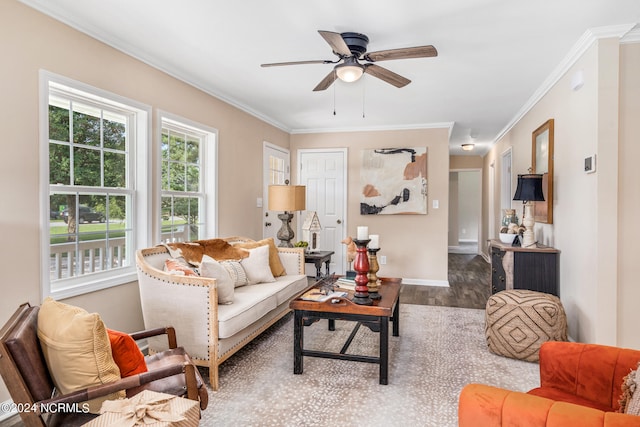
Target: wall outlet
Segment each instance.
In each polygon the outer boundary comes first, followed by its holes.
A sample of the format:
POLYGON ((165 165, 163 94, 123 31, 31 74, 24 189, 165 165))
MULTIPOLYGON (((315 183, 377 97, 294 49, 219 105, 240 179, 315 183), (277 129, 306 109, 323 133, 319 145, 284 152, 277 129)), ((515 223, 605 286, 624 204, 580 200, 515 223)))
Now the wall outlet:
POLYGON ((387 261, 387 257, 383 255, 381 256, 380 257, 380 264, 382 265, 386 265, 387 261))
POLYGON ((263 207, 263 199, 259 197, 256 200, 256 207, 260 208, 263 207))

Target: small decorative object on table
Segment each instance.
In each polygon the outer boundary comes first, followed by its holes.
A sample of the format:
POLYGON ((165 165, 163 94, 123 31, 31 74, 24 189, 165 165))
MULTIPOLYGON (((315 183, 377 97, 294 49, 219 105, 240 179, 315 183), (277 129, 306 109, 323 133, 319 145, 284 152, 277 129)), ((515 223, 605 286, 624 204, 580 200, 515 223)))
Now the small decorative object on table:
MULTIPOLYGON (((362 305, 372 305, 373 302, 369 295, 368 287, 367 286, 369 282, 368 275, 370 268, 367 253, 367 246, 370 241, 369 239, 356 239, 354 242, 357 248, 357 253, 353 265, 353 267, 356 272, 355 283, 356 283, 355 292, 353 299, 354 303, 362 305)), ((360 229, 359 231, 359 238, 360 236, 360 229)))
POLYGON ((368 289, 371 300, 372 298, 374 300, 382 298, 378 292, 378 280, 377 273, 379 270, 379 266, 377 260, 377 252, 380 250, 379 245, 379 235, 370 235, 370 242, 368 248, 369 271, 368 276, 369 281, 368 284, 368 289))
POLYGON ((83 426, 88 427, 105 427, 114 425, 123 426, 151 425, 159 427, 195 427, 199 425, 200 419, 200 409, 197 401, 147 390, 127 399, 113 400, 104 402, 101 409, 101 415, 83 426))

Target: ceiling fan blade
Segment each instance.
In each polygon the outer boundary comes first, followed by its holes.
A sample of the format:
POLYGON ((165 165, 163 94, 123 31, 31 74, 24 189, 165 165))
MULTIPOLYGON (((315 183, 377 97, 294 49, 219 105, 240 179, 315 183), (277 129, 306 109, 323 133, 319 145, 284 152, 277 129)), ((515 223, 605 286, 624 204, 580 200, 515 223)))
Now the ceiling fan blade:
POLYGON ((331 47, 334 53, 344 56, 353 56, 348 46, 345 42, 340 33, 318 30, 320 34, 331 47))
POLYGON ((364 72, 380 79, 396 87, 400 88, 405 86, 412 81, 406 78, 387 69, 374 64, 365 64, 365 68, 364 72))
POLYGON ((368 61, 374 62, 387 60, 408 59, 415 58, 434 57, 438 55, 436 48, 431 45, 426 46, 394 49, 373 52, 365 54, 364 58, 368 61))
POLYGON ((336 80, 337 76, 335 70, 333 70, 312 90, 315 91, 321 91, 327 89, 336 80))
POLYGON ((261 64, 261 67, 286 66, 291 65, 314 64, 324 64, 333 63, 333 61, 327 60, 308 60, 306 61, 297 61, 289 62, 271 63, 261 64))

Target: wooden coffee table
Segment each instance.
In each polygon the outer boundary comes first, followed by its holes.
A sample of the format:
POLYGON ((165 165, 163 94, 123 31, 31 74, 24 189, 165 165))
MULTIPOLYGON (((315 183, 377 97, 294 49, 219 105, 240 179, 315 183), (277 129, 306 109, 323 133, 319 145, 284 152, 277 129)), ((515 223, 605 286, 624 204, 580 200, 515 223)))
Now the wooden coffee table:
POLYGON ((349 297, 332 299, 323 302, 309 301, 298 298, 290 302, 290 307, 294 312, 294 374, 303 374, 303 356, 317 357, 379 364, 379 383, 384 385, 388 384, 388 360, 389 320, 393 322, 392 336, 399 336, 399 312, 400 308, 399 295, 402 280, 398 278, 381 278, 381 284, 378 289, 382 299, 374 300, 373 305, 359 305, 352 302, 353 291, 349 291, 349 297), (335 330, 335 319, 357 322, 354 329, 339 353, 311 350, 304 350, 304 327, 321 319, 329 319, 329 330, 335 330), (379 332, 380 341, 378 357, 361 355, 345 354, 348 348, 361 325, 365 325, 375 332, 379 332))

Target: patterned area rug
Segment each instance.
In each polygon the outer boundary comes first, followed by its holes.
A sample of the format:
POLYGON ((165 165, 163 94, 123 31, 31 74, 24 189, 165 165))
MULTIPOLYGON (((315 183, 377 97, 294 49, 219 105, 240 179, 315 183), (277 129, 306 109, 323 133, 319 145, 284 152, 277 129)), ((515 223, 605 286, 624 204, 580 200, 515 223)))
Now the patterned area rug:
MULTIPOLYGON (((389 385, 378 385, 379 366, 374 364, 305 357, 303 375, 293 375, 293 329, 292 314, 288 315, 221 366, 219 392, 210 391, 209 407, 202 414, 202 426, 432 426, 436 427, 457 426, 457 405, 459 393, 465 384, 476 382, 522 391, 539 386, 538 364, 497 356, 488 351, 484 333, 484 310, 406 304, 401 306, 400 337, 389 337, 389 385)), ((312 348, 339 351, 354 326, 352 322, 336 321, 336 331, 328 331, 326 320, 305 328, 305 348, 312 348)), ((361 327, 349 349, 349 353, 376 355, 378 351, 378 336, 365 327, 361 327)))

